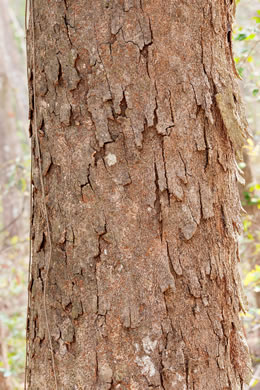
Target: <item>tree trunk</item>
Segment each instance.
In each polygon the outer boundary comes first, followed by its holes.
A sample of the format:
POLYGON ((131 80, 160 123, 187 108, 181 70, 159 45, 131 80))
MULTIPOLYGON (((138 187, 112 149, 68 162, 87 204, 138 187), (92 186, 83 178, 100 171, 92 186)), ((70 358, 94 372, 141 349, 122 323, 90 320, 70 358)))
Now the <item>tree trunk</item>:
POLYGON ((235 158, 246 134, 245 124, 234 74, 230 43, 231 5, 228 1, 198 0, 183 1, 171 0, 67 0, 61 1, 34 0, 30 15, 30 28, 28 34, 28 65, 31 119, 35 121, 32 140, 33 164, 32 266, 30 288, 27 383, 28 389, 55 389, 55 373, 60 390, 148 389, 205 390, 241 389, 250 376, 250 361, 238 314, 243 305, 237 266, 238 257, 237 234, 240 229, 240 206, 235 158), (43 189, 41 183, 40 164, 44 183, 45 202, 42 201, 43 189), (37 141, 40 145, 41 159, 38 155, 37 141), (46 211, 51 231, 49 236, 46 211))

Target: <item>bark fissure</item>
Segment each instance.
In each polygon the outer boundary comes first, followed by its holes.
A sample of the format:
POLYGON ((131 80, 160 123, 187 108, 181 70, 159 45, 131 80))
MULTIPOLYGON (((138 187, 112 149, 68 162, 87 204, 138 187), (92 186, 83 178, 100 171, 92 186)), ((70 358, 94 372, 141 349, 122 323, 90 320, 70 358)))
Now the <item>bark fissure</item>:
POLYGON ((155 198, 154 207, 157 213, 157 217, 159 228, 159 234, 161 242, 162 242, 163 238, 163 229, 162 214, 161 205, 160 194, 160 190, 158 182, 158 174, 156 164, 154 161, 155 182, 155 198))

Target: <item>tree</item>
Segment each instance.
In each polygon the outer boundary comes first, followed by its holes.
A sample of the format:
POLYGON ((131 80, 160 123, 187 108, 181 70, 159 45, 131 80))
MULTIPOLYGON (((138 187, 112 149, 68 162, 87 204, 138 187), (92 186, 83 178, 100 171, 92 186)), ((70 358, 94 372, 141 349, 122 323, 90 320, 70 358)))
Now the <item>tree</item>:
POLYGON ((237 268, 238 256, 237 235, 240 230, 240 204, 237 186, 238 171, 235 160, 247 135, 246 125, 236 80, 231 45, 232 1, 215 2, 206 0, 177 1, 151 0, 40 1, 34 0, 31 4, 28 38, 28 65, 32 134, 33 199, 32 222, 32 264, 29 288, 28 351, 27 383, 28 389, 176 389, 216 390, 241 389, 250 377, 250 360, 238 313, 244 306, 237 268))

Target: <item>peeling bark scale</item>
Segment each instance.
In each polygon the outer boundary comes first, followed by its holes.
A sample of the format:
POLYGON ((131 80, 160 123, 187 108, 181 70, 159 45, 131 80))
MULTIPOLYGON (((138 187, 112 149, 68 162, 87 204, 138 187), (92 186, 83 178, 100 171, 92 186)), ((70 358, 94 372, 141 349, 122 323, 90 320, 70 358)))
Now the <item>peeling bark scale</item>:
POLYGON ((47 258, 50 251, 39 174, 39 161, 35 145, 36 131, 40 142, 42 170, 51 231, 52 253, 46 293, 48 319, 59 389, 66 390, 164 390, 231 390, 243 389, 250 376, 250 360, 239 317, 243 302, 237 269, 238 255, 237 236, 240 231, 240 203, 237 188, 237 171, 235 159, 246 135, 246 125, 234 72, 229 40, 232 0, 34 0, 34 24, 31 16, 27 44, 31 119, 34 111, 34 92, 37 106, 37 128, 33 128, 32 143, 33 158, 32 265, 29 288, 28 350, 27 388, 31 390, 54 390, 55 384, 43 306, 44 285, 47 258), (33 66, 33 27, 35 36, 36 67, 33 66), (36 91, 32 86, 35 77, 36 91))

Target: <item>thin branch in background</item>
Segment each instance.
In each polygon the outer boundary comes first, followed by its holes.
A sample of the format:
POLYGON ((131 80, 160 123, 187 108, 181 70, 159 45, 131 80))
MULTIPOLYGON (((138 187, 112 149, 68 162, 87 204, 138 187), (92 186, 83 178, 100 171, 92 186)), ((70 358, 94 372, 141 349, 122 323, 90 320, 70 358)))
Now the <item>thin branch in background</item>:
POLYGON ((0 254, 2 254, 8 251, 9 250, 14 248, 19 245, 23 244, 28 243, 28 239, 25 240, 21 241, 20 241, 14 244, 7 247, 3 248, 0 250, 0 254))
POLYGON ((244 57, 240 62, 239 60, 239 65, 244 64, 247 60, 252 54, 256 47, 260 41, 260 40, 257 40, 249 51, 246 57, 244 57))
POLYGON ((16 217, 9 223, 0 230, 0 233, 2 233, 8 230, 10 227, 11 226, 23 215, 24 209, 24 200, 23 198, 23 203, 21 211, 18 215, 17 217, 16 217))

